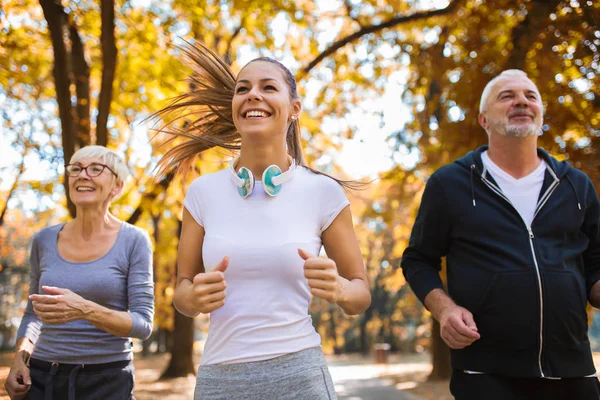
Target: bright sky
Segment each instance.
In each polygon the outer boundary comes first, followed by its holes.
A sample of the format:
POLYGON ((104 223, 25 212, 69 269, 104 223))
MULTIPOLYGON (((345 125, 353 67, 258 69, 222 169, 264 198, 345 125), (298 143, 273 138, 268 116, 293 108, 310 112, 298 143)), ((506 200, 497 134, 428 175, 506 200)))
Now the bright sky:
MULTIPOLYGON (((365 177, 374 178, 380 172, 390 169, 394 163, 399 163, 407 167, 414 165, 418 159, 418 154, 393 153, 388 142, 388 138, 390 134, 403 128, 410 118, 409 111, 401 101, 401 97, 407 78, 407 70, 399 70, 391 75, 384 94, 375 101, 366 102, 355 108, 341 120, 327 118, 322 123, 323 133, 334 136, 346 126, 350 126, 354 133, 353 139, 338 139, 342 146, 340 151, 333 151, 325 154, 318 164, 327 164, 330 160, 341 166, 350 177, 357 179, 365 177), (383 117, 375 114, 383 111, 383 117)), ((20 155, 12 149, 11 144, 15 139, 12 132, 3 131, 0 125, 0 190, 7 190, 12 185, 14 173, 10 168, 19 162, 20 155)), ((47 163, 38 161, 32 157, 28 162, 29 168, 21 180, 42 180, 55 179, 56 172, 49 169, 47 163)), ((146 148, 150 154, 147 126, 138 125, 134 133, 134 140, 136 149, 146 148)), ((305 108, 314 106, 314 99, 321 88, 319 81, 313 80, 308 83, 306 98, 302 100, 305 108)), ((320 48, 324 48, 336 38, 340 25, 334 22, 334 26, 330 26, 319 36, 320 48)), ((238 49, 238 63, 242 65, 257 56, 256 52, 246 45, 238 49)), ((321 11, 334 11, 343 7, 342 0, 317 0, 321 11)), ((271 26, 274 31, 283 33, 289 31, 289 25, 282 13, 281 16, 274 19, 271 26)), ((448 5, 449 0, 423 0, 422 9, 441 8, 448 5)), ((288 54, 278 58, 293 71, 302 65, 288 54)), ((26 209, 35 206, 37 199, 21 196, 22 207, 26 209)), ((133 6, 148 7, 150 0, 133 0, 133 6)), ((358 55, 367 51, 358 43, 356 50, 358 55)), ((389 46, 383 50, 393 57, 393 50, 389 46)), ((149 159, 145 156, 134 162, 145 163, 149 159)), ((5 100, 4 95, 0 92, 0 108, 5 100)), ((364 68, 363 73, 368 76, 371 72, 364 68)), ((279 35, 274 36, 283 38, 285 34, 279 35)), ((138 156, 145 151, 137 151, 138 156)), ((432 31, 433 37, 437 34, 432 31)))

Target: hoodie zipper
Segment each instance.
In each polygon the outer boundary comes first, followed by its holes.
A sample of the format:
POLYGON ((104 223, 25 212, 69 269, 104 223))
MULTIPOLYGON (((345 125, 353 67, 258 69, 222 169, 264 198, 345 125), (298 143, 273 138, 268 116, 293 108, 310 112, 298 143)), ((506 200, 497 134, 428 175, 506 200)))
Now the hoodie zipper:
MULTIPOLYGON (((546 376, 543 371, 542 365, 543 335, 543 328, 544 298, 543 294, 540 269, 538 264, 533 240, 535 236, 530 225, 529 226, 511 202, 502 192, 499 188, 484 177, 486 170, 484 166, 484 172, 480 176, 485 185, 489 187, 493 192, 505 200, 519 215, 525 226, 529 236, 529 242, 536 272, 538 287, 538 292, 540 300, 540 329, 539 336, 540 342, 538 356, 538 365, 541 377, 545 378, 546 376)), ((541 209, 555 190, 559 183, 558 179, 549 166, 547 169, 555 180, 548 188, 536 206, 536 211, 533 218, 533 221, 541 209)))

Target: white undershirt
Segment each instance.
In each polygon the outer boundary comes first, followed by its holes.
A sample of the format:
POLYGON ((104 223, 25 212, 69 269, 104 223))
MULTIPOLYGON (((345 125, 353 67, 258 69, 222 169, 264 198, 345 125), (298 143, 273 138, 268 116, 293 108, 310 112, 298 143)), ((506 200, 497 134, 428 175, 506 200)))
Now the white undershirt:
POLYGON ((487 170, 494 179, 504 194, 513 205, 529 228, 533 220, 539 196, 544 180, 544 176, 547 166, 544 161, 532 172, 526 176, 518 179, 513 177, 502 169, 491 160, 485 150, 481 157, 483 163, 487 170))

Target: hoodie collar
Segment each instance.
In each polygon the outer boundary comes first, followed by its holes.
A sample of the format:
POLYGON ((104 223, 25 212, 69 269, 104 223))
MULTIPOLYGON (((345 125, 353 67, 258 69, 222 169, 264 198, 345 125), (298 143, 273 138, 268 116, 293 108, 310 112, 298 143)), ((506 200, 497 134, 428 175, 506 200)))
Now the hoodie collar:
MULTIPOLYGON (((544 150, 538 147, 537 152, 538 156, 544 160, 551 170, 553 174, 559 179, 563 178, 571 167, 567 161, 559 161, 555 158, 551 156, 544 150)), ((472 169, 474 164, 476 170, 480 172, 484 170, 481 155, 483 152, 488 150, 488 145, 484 145, 473 151, 471 151, 461 158, 455 161, 460 165, 468 169, 472 169)))

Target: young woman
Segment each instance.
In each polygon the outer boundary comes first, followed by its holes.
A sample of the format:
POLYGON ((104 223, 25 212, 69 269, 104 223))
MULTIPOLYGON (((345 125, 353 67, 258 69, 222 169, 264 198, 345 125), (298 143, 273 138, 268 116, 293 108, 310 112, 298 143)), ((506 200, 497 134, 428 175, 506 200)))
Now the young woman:
POLYGON ((14 400, 24 398, 33 400, 116 399, 132 399, 134 384, 131 337, 146 339, 152 331, 154 308, 151 243, 147 232, 117 219, 109 210, 109 205, 120 192, 128 173, 127 167, 117 153, 100 146, 88 146, 77 151, 65 168, 69 185, 69 195, 76 208, 76 217, 71 221, 43 229, 34 238, 30 256, 31 270, 30 296, 24 317, 18 331, 17 353, 5 385, 8 394, 14 400))
POLYGON ((288 69, 274 59, 260 58, 249 63, 235 76, 228 66, 205 46, 189 47, 187 53, 196 71, 191 82, 192 90, 159 113, 186 119, 185 129, 168 131, 176 137, 190 139, 169 150, 161 161, 161 172, 190 164, 199 152, 215 146, 239 150, 239 154, 226 169, 197 178, 189 187, 184 201, 183 224, 178 253, 178 273, 174 304, 181 313, 192 317, 202 313, 210 313, 209 333, 198 373, 195 399, 209 400, 216 399, 336 399, 335 392, 320 345, 320 337, 314 328, 308 310, 311 295, 339 305, 348 315, 362 313, 370 304, 369 286, 353 227, 350 209, 341 182, 307 167, 302 157, 298 119, 301 109, 294 78, 288 69), (322 246, 326 249, 327 257, 318 257, 322 246))

